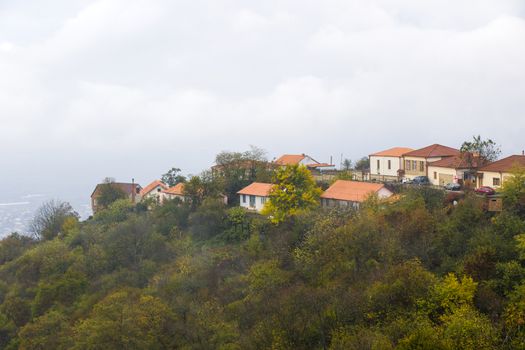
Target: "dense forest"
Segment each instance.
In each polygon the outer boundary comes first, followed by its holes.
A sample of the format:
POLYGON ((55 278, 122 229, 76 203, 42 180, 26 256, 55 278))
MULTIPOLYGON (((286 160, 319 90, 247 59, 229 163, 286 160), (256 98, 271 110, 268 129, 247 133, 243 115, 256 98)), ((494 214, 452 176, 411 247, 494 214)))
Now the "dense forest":
POLYGON ((470 193, 456 203, 448 203, 444 191, 419 187, 403 189, 395 201, 382 202, 372 196, 359 210, 328 209, 312 206, 285 216, 277 222, 265 216, 247 212, 234 205, 228 206, 214 198, 212 186, 225 188, 225 172, 220 186, 205 177, 188 179, 188 188, 196 197, 184 203, 175 199, 159 206, 153 203, 134 205, 125 200, 116 200, 91 218, 81 223, 64 203, 50 203, 35 223, 35 237, 13 234, 0 241, 0 349, 11 349, 525 349, 525 176, 523 170, 507 182, 503 192, 505 209, 499 213, 487 212, 483 198, 470 193))

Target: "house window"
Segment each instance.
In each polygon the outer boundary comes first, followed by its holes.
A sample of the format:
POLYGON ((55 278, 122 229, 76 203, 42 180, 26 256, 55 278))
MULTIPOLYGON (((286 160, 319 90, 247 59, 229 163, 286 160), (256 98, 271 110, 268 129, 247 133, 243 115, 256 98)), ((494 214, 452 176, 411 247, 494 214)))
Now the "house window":
POLYGON ((410 170, 410 161, 408 160, 405 161, 405 166, 406 170, 410 170))
POLYGON ((417 169, 417 161, 413 160, 415 161, 412 161, 412 170, 416 171, 417 169))
POLYGON ((266 203, 267 199, 266 197, 261 197, 261 203, 264 205, 266 203))
POLYGON ((377 169, 379 172, 380 168, 380 160, 377 160, 377 169))
POLYGON ((245 203, 246 203, 246 196, 244 193, 242 196, 242 202, 245 203))
POLYGON ((433 178, 436 179, 437 179, 437 172, 433 172, 433 178))
POLYGON ((390 171, 391 167, 391 160, 388 160, 388 168, 390 171))
POLYGON ((254 196, 250 195, 249 202, 249 206, 251 207, 255 207, 256 203, 255 205, 256 196, 254 196))
POLYGON ((493 186, 500 186, 500 178, 493 178, 493 186))
POLYGON ((420 171, 423 172, 425 171, 425 165, 423 161, 420 161, 420 171))

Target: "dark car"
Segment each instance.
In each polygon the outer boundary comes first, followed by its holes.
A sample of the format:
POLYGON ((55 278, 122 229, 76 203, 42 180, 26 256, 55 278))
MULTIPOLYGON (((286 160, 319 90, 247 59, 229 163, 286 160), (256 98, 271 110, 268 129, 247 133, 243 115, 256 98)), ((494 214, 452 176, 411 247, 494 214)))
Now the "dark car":
POLYGON ((459 191, 461 189, 461 185, 457 183, 448 183, 443 187, 447 190, 452 191, 459 191))
POLYGON ((483 186, 476 189, 475 188, 475 193, 482 195, 493 195, 495 194, 495 190, 492 188, 488 186, 483 186))
POLYGON ((411 183, 417 185, 429 185, 430 183, 430 182, 427 176, 418 176, 414 178, 411 183))

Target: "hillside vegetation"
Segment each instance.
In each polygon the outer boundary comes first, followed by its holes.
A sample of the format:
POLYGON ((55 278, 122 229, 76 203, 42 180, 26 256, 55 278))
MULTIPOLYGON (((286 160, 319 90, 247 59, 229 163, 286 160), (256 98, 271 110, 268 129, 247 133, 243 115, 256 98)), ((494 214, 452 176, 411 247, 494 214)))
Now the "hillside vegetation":
POLYGON ((482 198, 469 194, 456 205, 443 205, 443 192, 430 189, 415 189, 404 192, 397 202, 384 204, 371 197, 359 211, 325 210, 318 208, 300 212, 276 224, 261 216, 225 206, 213 198, 205 198, 197 206, 174 201, 146 210, 145 206, 133 206, 125 200, 117 201, 84 223, 66 216, 58 234, 34 239, 14 234, 0 241, 0 349, 516 349, 525 348, 525 213, 522 203, 524 182, 516 182, 505 190, 505 211, 495 214, 484 211, 482 198))

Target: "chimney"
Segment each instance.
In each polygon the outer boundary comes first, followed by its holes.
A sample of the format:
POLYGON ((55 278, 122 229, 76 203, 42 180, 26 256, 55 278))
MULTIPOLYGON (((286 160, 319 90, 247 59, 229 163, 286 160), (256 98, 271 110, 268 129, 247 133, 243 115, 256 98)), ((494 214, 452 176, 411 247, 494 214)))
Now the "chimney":
POLYGON ((131 197, 132 203, 135 204, 136 190, 135 185, 134 178, 132 178, 132 182, 131 197))
POLYGON ((525 150, 522 150, 522 155, 525 155, 525 150))
POLYGON ((332 165, 332 156, 330 156, 330 163, 328 164, 332 165))

